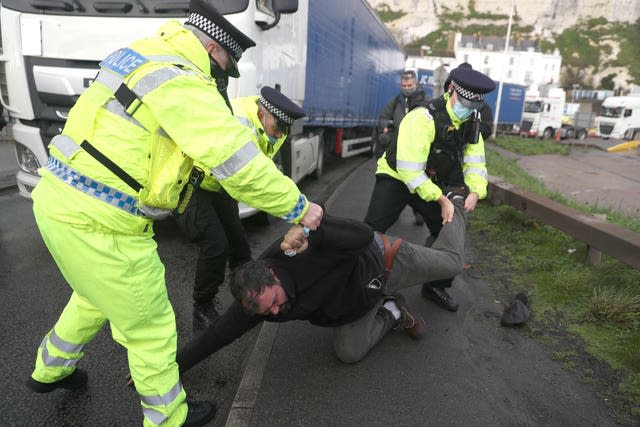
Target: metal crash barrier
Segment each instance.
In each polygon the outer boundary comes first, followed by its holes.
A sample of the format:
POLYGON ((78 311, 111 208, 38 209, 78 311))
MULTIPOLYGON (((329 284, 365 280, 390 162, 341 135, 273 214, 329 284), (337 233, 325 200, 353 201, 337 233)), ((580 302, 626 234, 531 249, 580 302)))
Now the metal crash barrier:
POLYGON ((493 176, 489 178, 488 196, 494 205, 506 204, 518 209, 539 220, 562 231, 587 244, 587 253, 585 263, 592 265, 598 265, 601 260, 602 251, 636 269, 640 269, 640 234, 616 225, 609 223, 605 220, 580 212, 532 192, 520 188, 514 185, 501 181, 493 176))

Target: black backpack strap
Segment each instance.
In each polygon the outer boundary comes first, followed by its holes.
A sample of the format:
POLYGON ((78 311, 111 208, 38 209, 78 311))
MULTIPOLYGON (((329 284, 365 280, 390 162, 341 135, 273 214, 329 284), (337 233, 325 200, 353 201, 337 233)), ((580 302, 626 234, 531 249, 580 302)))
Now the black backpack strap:
POLYGON ((108 169, 138 193, 143 187, 140 183, 136 180, 97 149, 85 140, 80 145, 84 150, 100 163, 108 169))

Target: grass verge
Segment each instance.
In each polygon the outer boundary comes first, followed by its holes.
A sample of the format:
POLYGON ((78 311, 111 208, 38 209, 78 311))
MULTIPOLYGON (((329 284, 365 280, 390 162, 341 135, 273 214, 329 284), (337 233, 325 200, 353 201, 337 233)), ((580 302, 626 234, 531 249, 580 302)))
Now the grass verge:
MULTIPOLYGON (((577 373, 584 381, 593 385, 615 412, 622 424, 637 425, 640 421, 640 272, 604 255, 601 266, 589 266, 584 263, 587 248, 585 244, 508 206, 494 207, 484 201, 470 217, 469 230, 470 236, 480 255, 479 262, 484 272, 490 272, 494 289, 501 298, 510 297, 523 290, 528 293, 534 314, 525 331, 549 348, 551 357, 559 361, 567 368, 577 373)), ((560 194, 551 192, 538 180, 530 176, 512 160, 503 157, 493 150, 487 149, 487 162, 492 174, 512 183, 583 211, 592 213, 595 208, 580 206, 568 201, 560 194)), ((636 231, 640 230, 640 221, 604 210, 610 219, 636 231)))

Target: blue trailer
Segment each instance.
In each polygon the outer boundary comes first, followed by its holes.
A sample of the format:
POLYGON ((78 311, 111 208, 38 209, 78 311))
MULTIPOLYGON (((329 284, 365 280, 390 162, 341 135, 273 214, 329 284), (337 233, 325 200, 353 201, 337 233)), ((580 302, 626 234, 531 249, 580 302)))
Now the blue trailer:
POLYGON ((308 17, 305 89, 303 104, 307 117, 304 128, 316 127, 324 134, 325 152, 332 152, 346 157, 370 150, 372 145, 371 136, 379 115, 387 102, 398 93, 398 81, 405 64, 405 53, 365 0, 310 0, 309 4, 308 17))
MULTIPOLYGON (((519 126, 521 122, 525 99, 526 86, 513 83, 503 83, 498 121, 498 130, 502 132, 509 133, 515 130, 513 126, 519 126)), ((498 88, 499 82, 496 82, 496 89, 485 96, 485 102, 489 105, 493 112, 495 119, 496 104, 498 93, 498 88)))

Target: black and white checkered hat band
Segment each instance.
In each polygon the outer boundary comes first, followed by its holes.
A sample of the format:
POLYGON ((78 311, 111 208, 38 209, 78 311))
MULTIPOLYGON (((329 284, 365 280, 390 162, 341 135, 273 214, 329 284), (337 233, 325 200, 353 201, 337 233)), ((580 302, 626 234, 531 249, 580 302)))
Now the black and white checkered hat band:
POLYGON ((230 50, 236 61, 240 60, 243 50, 236 40, 232 37, 223 29, 207 18, 197 13, 192 12, 187 22, 193 25, 206 33, 225 47, 230 50))
POLYGON ((294 119, 279 109, 269 102, 263 97, 260 97, 260 102, 277 120, 282 122, 288 125, 292 125, 294 123, 294 119))
POLYGON ((478 94, 468 90, 462 87, 454 81, 452 81, 452 83, 457 93, 461 95, 464 98, 473 101, 479 101, 483 100, 483 96, 482 94, 478 94))

